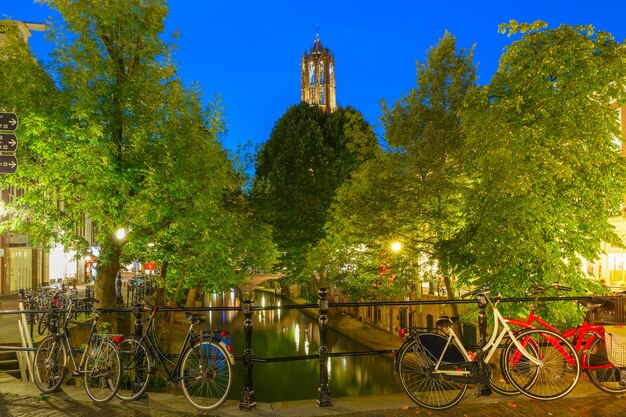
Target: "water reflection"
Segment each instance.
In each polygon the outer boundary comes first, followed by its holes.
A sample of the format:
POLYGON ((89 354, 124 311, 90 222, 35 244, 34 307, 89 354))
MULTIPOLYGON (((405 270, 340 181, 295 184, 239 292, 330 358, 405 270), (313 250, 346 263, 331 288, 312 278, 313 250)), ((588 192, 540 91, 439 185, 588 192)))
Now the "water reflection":
MULTIPOLYGON (((317 354, 319 350, 319 330, 317 320, 299 310, 277 309, 255 311, 252 318, 253 322, 252 347, 256 358, 264 359, 317 354)), ((388 355, 344 357, 331 358, 328 364, 329 382, 332 397, 384 394, 401 391, 397 377, 393 375, 393 363, 388 355)), ((319 360, 299 360, 285 362, 263 363, 255 362, 253 370, 253 386, 257 400, 262 402, 286 400, 313 399, 318 398, 319 377, 319 360)), ((208 328, 229 328, 235 356, 242 356, 244 348, 244 317, 240 310, 207 312, 208 328)), ((329 329, 328 334, 328 346, 330 352, 344 352, 368 350, 357 343, 329 329)), ((207 294, 204 305, 216 307, 221 306, 240 307, 239 295, 232 291, 220 294, 207 294)), ((254 305, 263 307, 280 306, 281 299, 270 293, 256 292, 254 305)), ((243 368, 240 360, 236 363, 231 398, 236 399, 240 397, 243 386, 243 368)))

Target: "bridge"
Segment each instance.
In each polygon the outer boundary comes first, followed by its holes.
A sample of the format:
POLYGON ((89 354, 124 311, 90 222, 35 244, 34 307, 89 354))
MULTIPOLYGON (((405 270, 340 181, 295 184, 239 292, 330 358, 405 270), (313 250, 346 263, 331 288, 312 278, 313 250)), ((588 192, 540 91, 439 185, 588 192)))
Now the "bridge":
POLYGON ((252 274, 248 276, 248 277, 245 283, 240 286, 241 293, 250 293, 254 291, 256 287, 267 281, 280 279, 283 276, 280 274, 252 274))

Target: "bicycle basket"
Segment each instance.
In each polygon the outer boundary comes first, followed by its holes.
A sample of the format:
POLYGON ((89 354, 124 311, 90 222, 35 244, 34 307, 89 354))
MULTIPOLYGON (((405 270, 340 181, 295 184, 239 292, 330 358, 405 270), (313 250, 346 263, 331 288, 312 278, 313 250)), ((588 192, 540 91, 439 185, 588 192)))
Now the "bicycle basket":
POLYGON ((626 324, 625 313, 625 307, 624 296, 594 296, 593 299, 604 302, 603 306, 592 311, 589 320, 591 323, 602 324, 626 324))
POLYGON ((605 326, 605 338, 607 355, 610 362, 617 367, 626 367, 626 327, 622 326, 605 326))

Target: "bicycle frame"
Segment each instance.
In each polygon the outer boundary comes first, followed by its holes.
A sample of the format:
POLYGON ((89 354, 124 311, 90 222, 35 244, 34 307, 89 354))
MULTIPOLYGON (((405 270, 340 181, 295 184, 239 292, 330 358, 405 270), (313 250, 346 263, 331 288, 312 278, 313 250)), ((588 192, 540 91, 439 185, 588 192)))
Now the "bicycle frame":
MULTIPOLYGON (((571 339, 576 352, 580 355, 587 349, 596 338, 604 339, 604 326, 596 324, 591 324, 585 319, 581 325, 575 327, 562 332, 544 320, 540 317, 536 315, 533 307, 525 321, 515 319, 503 318, 508 324, 522 328, 535 328, 539 327, 548 329, 560 334, 567 339, 571 339)), ((583 356, 583 360, 581 360, 581 368, 593 370, 610 368, 613 365, 609 364, 592 366, 586 363, 583 356)))
MULTIPOLYGON (((83 370, 87 356, 85 355, 82 356, 80 362, 77 362, 76 357, 77 350, 72 345, 70 342, 70 337, 68 325, 71 321, 69 318, 74 310, 73 301, 70 301, 69 307, 66 311, 66 317, 61 324, 57 322, 60 312, 53 308, 50 312, 55 316, 50 322, 51 327, 49 332, 55 337, 55 341, 65 344, 66 350, 74 368, 74 375, 83 375, 87 372, 83 370), (59 331, 59 326, 63 330, 59 331)), ((97 325, 100 314, 97 312, 91 325, 91 329, 87 343, 87 346, 95 346, 97 339, 97 325)), ((75 324, 81 326, 84 324, 82 323, 74 321, 75 324)))
MULTIPOLYGON (((193 330, 194 322, 190 323, 189 329, 183 342, 179 353, 172 355, 163 352, 158 342, 155 331, 155 318, 158 307, 152 307, 151 314, 146 329, 139 340, 140 344, 145 343, 152 357, 161 364, 169 381, 176 382, 180 380, 180 369, 182 365, 181 359, 186 351, 192 348, 196 341, 202 338, 202 332, 196 332, 193 330), (173 361, 167 356, 177 356, 177 360, 173 361)), ((214 339, 218 343, 224 346, 226 352, 230 352, 229 351, 223 341, 210 336, 210 339, 214 339)), ((230 353, 227 360, 234 366, 234 358, 230 353)), ((133 356, 133 360, 139 352, 139 346, 133 356)))
POLYGON ((508 335, 521 354, 537 366, 541 366, 541 361, 527 351, 524 345, 517 340, 513 332, 497 308, 497 305, 488 300, 493 312, 494 322, 491 337, 481 349, 480 354, 473 357, 466 349, 459 338, 451 327, 447 328, 448 339, 440 357, 434 367, 434 373, 437 373, 452 376, 457 376, 468 377, 472 373, 466 369, 458 369, 458 364, 452 364, 441 366, 443 358, 450 345, 454 343, 461 352, 466 360, 468 364, 477 360, 480 360, 485 363, 489 363, 496 350, 506 335, 508 335), (455 369, 446 369, 447 367, 455 369), (500 325, 503 327, 499 330, 500 325))

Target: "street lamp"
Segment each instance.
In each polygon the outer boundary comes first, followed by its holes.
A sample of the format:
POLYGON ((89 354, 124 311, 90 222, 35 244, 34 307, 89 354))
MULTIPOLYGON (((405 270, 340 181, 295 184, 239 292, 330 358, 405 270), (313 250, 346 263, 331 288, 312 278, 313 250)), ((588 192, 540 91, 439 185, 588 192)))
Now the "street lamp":
POLYGON ((123 240, 126 236, 126 230, 123 228, 121 228, 116 231, 116 238, 119 240, 123 240))

